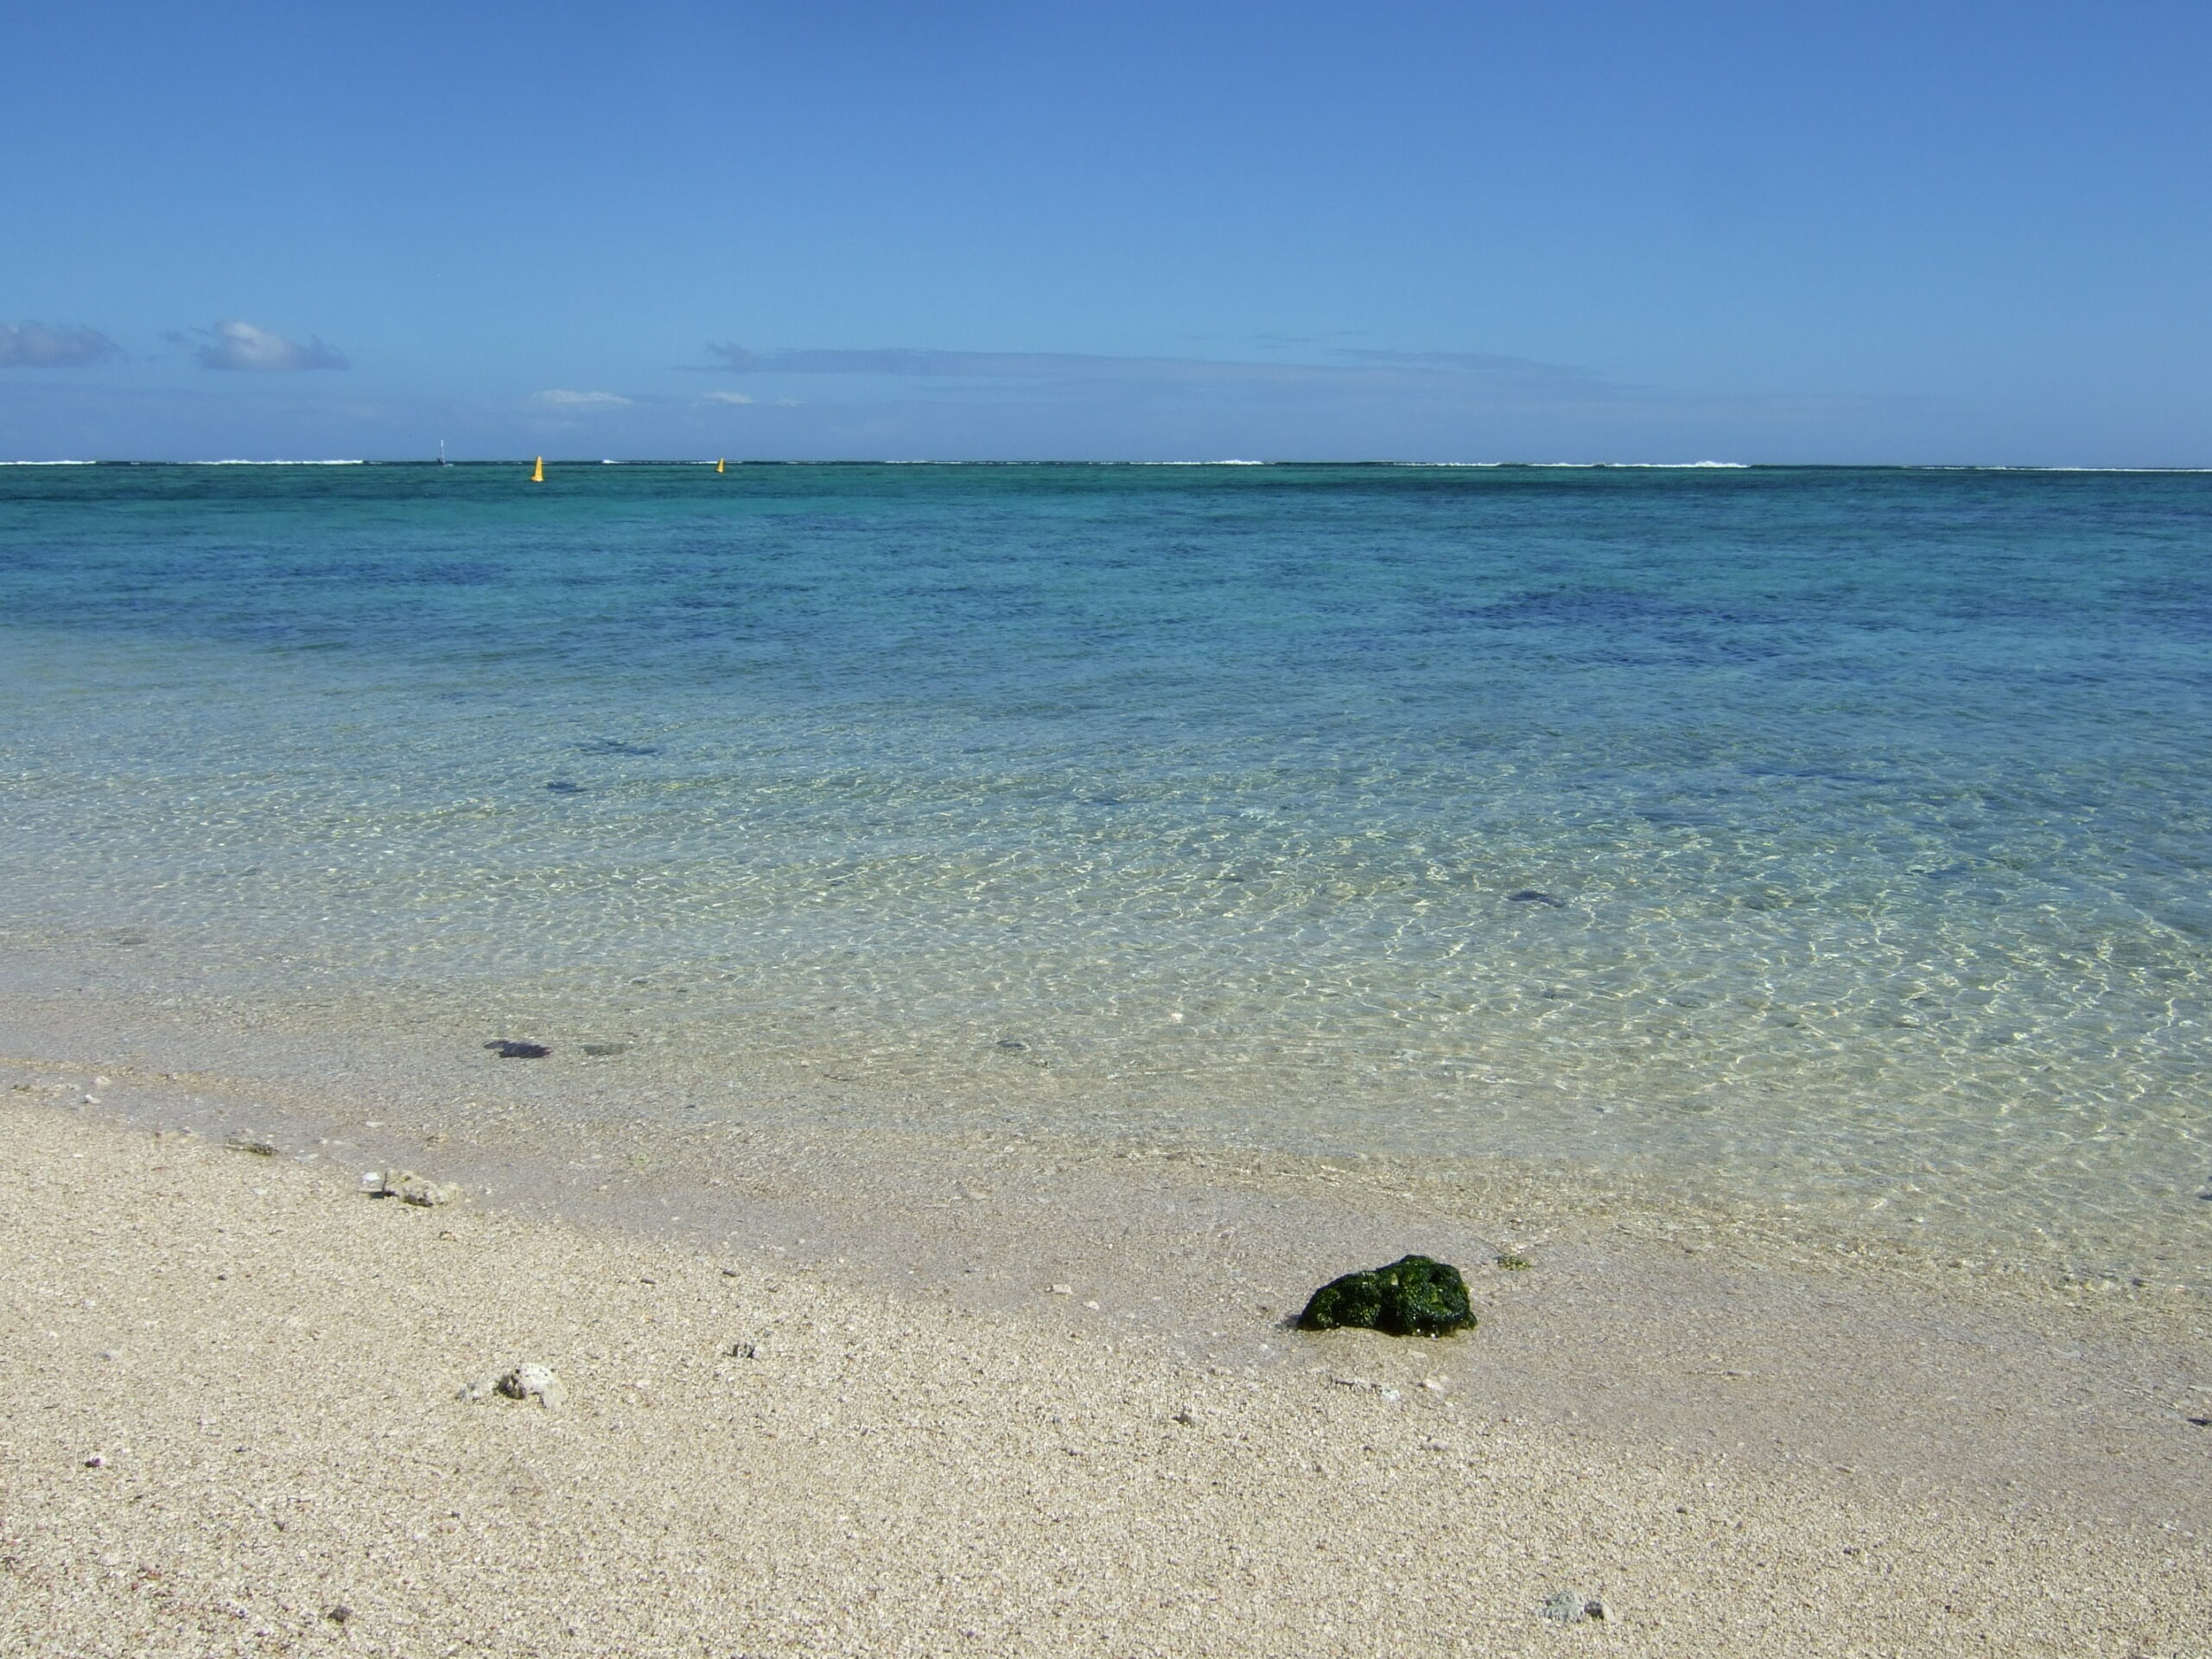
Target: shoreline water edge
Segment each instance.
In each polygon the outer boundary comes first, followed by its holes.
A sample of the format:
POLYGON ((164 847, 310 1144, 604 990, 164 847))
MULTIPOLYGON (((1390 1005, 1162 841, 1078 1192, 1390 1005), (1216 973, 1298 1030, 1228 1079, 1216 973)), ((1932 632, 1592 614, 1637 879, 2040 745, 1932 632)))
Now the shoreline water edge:
MULTIPOLYGON (((502 1137, 493 1078, 482 1076, 473 1129, 433 1070, 410 1092, 340 1040, 304 1076, 300 1048, 270 1045, 257 1075, 189 1070, 209 1052, 111 1039, 98 1060, 66 1052, 113 1009, 29 1017, 14 1006, 0 1072, 10 1215, 6 1546, 10 1644, 89 1653, 342 1651, 659 1652, 1551 1652, 1575 1622, 1631 1653, 2192 1653, 2205 1625, 2212 1388, 2200 1324, 2174 1309, 1814 1262, 1726 1228, 1685 1230, 1509 1173, 1444 1205, 1395 1174, 991 1137, 719 1132, 709 1160, 687 1160, 666 1134, 502 1137), (1287 1328, 1314 1283, 1417 1248, 1465 1263, 1480 1324, 1440 1341, 1287 1328), (429 1207, 368 1197, 360 1177, 404 1160, 467 1195, 429 1207), (485 1391, 530 1363, 552 1371, 558 1409, 485 1391)), ((653 1109, 601 1083, 610 1112, 653 1109)))

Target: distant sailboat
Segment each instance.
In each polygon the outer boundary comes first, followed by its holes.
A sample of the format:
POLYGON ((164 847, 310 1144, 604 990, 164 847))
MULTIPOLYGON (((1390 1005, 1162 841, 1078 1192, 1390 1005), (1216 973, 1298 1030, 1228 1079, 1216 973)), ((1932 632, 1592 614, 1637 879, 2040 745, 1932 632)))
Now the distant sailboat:
POLYGON ((445 440, 441 439, 439 444, 438 458, 437 464, 441 467, 447 467, 451 464, 447 457, 445 440))
POLYGON ((544 470, 543 456, 537 457, 535 467, 531 482, 544 482, 544 470))
POLYGON ((718 459, 716 469, 718 474, 726 473, 726 459, 718 459))

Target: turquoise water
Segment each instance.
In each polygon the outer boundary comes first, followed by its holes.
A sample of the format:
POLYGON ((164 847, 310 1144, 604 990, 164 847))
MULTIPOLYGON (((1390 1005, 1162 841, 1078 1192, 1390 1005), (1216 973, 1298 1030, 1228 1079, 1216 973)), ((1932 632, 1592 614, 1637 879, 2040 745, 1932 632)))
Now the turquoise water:
POLYGON ((0 467, 0 941, 130 963, 136 988, 424 1000, 525 996, 549 1018, 835 1062, 960 1107, 979 1091, 1074 1132, 1147 1127, 1287 1147, 1496 1154, 1641 1171, 1876 1227, 1942 1224, 2120 1260, 2191 1261, 2207 1221, 2212 838, 2212 476, 1902 470, 779 466, 575 467, 533 488, 515 467, 0 467))

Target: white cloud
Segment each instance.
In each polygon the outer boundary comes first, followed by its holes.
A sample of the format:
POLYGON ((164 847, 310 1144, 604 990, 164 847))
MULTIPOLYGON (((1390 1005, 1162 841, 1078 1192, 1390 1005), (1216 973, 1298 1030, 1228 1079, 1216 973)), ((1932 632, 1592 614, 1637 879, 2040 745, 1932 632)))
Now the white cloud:
POLYGON ((565 412, 579 412, 631 406, 632 399, 607 391, 553 389, 537 392, 531 400, 537 407, 565 412))
POLYGON ((707 394, 700 399, 701 403, 707 404, 748 405, 756 402, 751 396, 743 393, 726 391, 716 391, 707 394))
POLYGON ((67 327, 27 322, 19 326, 0 325, 0 367, 80 367, 119 353, 116 345, 104 334, 90 327, 67 327))
POLYGON ((198 351, 199 362, 205 368, 233 371, 279 372, 347 369, 351 365, 343 353, 315 337, 306 343, 295 341, 243 321, 221 321, 204 333, 209 339, 198 351))

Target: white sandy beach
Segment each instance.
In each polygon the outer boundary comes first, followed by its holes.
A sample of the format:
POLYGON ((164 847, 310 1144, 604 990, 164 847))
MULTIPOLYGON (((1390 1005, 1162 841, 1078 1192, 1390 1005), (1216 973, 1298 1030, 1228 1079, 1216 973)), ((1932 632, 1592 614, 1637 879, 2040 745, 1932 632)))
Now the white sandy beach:
POLYGON ((2212 1588, 2200 1527, 2211 1431, 2187 1421, 2194 1382, 2120 1334, 2105 1351, 2143 1363, 2095 1408, 2065 1395, 2067 1362, 2098 1363, 2094 1345, 2037 1344, 1949 1370, 1847 1285, 1799 1284, 1806 1306, 1849 1303, 1868 1340, 1825 1398, 1802 1348, 1833 1338, 1807 1327, 1745 1328, 1742 1414, 1693 1395, 1662 1433, 1648 1408, 1607 1418, 1610 1381, 1584 1356, 1548 1375, 1548 1412, 1503 1409, 1481 1366, 1540 1350, 1542 1324, 1607 1318, 1591 1274, 1449 1343, 1274 1334, 1278 1363, 1199 1364, 1043 1283, 999 1311, 776 1263, 759 1251, 704 1252, 470 1202, 429 1210, 362 1196, 353 1170, 227 1149, 212 1136, 151 1134, 105 1116, 118 1096, 159 1108, 159 1077, 103 1078, 99 1107, 63 1094, 95 1078, 18 1064, 0 1122, 6 1258, 0 1389, 0 1649, 18 1653, 1009 1654, 1984 1654, 2191 1656, 2212 1650, 2212 1588), (522 1361, 552 1365, 568 1390, 563 1408, 461 1395, 522 1361), (1954 1479, 2007 1433, 2033 1443, 2001 1479, 1954 1479), (1926 1477, 1906 1479, 1879 1444, 1892 1414, 1926 1477), (1795 1410, 1806 1433, 1747 1456, 1736 1430, 1763 1435, 1795 1410), (1593 1601, 1604 1618, 1546 1616, 1593 1601))

